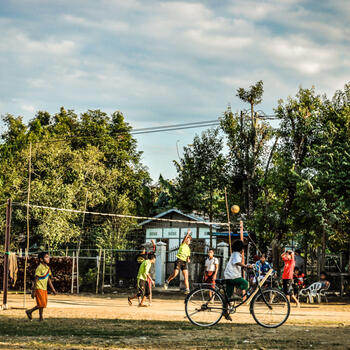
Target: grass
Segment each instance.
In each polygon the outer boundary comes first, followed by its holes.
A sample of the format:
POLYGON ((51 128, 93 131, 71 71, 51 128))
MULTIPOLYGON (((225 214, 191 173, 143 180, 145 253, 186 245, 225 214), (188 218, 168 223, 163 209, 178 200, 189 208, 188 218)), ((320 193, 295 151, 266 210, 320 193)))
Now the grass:
POLYGON ((83 349, 128 348, 143 349, 152 348, 221 349, 227 348, 237 349, 350 349, 350 342, 349 337, 350 327, 330 327, 287 325, 277 329, 268 330, 256 325, 224 324, 219 324, 209 329, 198 328, 186 322, 97 319, 61 318, 50 318, 40 324, 36 319, 31 322, 25 319, 5 316, 0 316, 0 349, 44 349, 83 349))

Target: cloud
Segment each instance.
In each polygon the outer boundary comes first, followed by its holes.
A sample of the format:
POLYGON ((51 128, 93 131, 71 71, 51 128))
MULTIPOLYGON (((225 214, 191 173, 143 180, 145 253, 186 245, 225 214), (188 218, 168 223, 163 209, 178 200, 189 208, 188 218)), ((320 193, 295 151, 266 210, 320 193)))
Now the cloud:
MULTIPOLYGON (((261 78, 264 82, 265 94, 261 109, 271 114, 279 98, 295 94, 299 86, 309 87, 315 85, 317 89, 330 95, 345 84, 350 74, 350 63, 348 53, 350 33, 348 22, 350 2, 343 0, 332 2, 287 0, 283 1, 274 0, 180 1, 102 0, 98 2, 87 0, 48 2, 34 0, 27 4, 18 0, 0 2, 0 74, 0 113, 23 114, 26 120, 33 118, 33 108, 55 112, 63 105, 81 112, 88 109, 99 108, 108 112, 119 109, 134 126, 140 127, 181 122, 208 120, 219 117, 229 102, 234 110, 246 107, 235 96, 235 91, 239 86, 247 87, 261 78)), ((154 151, 147 142, 154 144, 154 137, 142 137, 142 144, 148 164, 153 161, 151 169, 153 175, 161 170, 162 166, 153 155, 154 151)), ((173 151, 178 135, 157 135, 156 141, 169 151, 167 170, 171 168, 171 159, 178 157, 173 151)), ((189 144, 194 131, 185 136, 189 144)))

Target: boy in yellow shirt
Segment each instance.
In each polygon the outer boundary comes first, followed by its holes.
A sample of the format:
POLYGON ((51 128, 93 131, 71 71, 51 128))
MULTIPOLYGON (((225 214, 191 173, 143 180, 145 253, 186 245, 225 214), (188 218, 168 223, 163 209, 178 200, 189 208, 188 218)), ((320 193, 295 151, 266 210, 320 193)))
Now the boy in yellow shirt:
POLYGON ((190 291, 189 287, 188 270, 188 264, 190 261, 190 257, 191 251, 189 246, 191 242, 192 238, 191 235, 191 231, 192 230, 188 229, 187 233, 180 246, 177 255, 176 254, 177 259, 175 262, 174 270, 171 276, 170 275, 164 284, 164 288, 166 291, 171 280, 173 280, 177 276, 181 268, 182 274, 183 272, 185 287, 186 287, 185 294, 188 294, 190 291))
POLYGON ((32 313, 37 310, 39 310, 39 321, 43 321, 43 309, 47 307, 47 285, 48 283, 54 295, 58 294, 57 293, 52 283, 51 278, 52 274, 50 269, 48 265, 50 261, 50 258, 48 254, 49 253, 41 252, 38 256, 40 264, 37 268, 35 274, 35 281, 34 288, 32 291, 32 297, 35 297, 37 305, 33 308, 26 311, 27 317, 32 321, 32 313))
POLYGON ((128 302, 131 307, 132 303, 132 300, 136 298, 140 298, 141 300, 139 304, 139 307, 147 307, 144 304, 145 299, 150 295, 149 281, 154 287, 155 283, 151 277, 150 272, 151 265, 155 262, 156 258, 153 252, 148 255, 148 259, 145 259, 140 266, 137 277, 137 283, 138 293, 131 297, 128 297, 128 302))

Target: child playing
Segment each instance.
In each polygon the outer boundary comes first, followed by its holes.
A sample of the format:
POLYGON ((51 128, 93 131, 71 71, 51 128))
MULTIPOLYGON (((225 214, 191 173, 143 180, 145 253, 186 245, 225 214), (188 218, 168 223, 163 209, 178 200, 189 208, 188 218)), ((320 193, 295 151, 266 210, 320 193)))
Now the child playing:
POLYGON ((205 269, 203 278, 203 282, 206 283, 211 284, 212 287, 215 288, 215 282, 217 275, 219 263, 218 259, 214 256, 214 250, 215 249, 211 248, 208 251, 208 257, 205 262, 205 269))
MULTIPOLYGON (((151 253, 155 253, 156 249, 156 246, 154 240, 151 240, 152 246, 152 250, 151 252, 147 252, 147 248, 144 246, 141 247, 141 252, 137 255, 136 260, 136 261, 138 265, 138 269, 139 269, 144 260, 148 259, 148 255, 151 253)), ((149 291, 148 300, 149 298, 149 304, 151 307, 152 301, 152 283, 150 279, 148 279, 149 291)))
POLYGON ((136 298, 140 298, 139 307, 145 307, 148 305, 144 305, 144 302, 147 296, 149 296, 149 288, 148 279, 149 279, 154 287, 155 283, 152 279, 150 273, 150 269, 152 264, 155 262, 156 258, 154 254, 151 252, 148 256, 148 259, 144 260, 139 269, 137 277, 137 283, 138 293, 131 297, 128 297, 128 302, 131 307, 132 303, 132 300, 136 298))
POLYGON ((281 256, 285 264, 282 277, 283 281, 283 291, 286 295, 289 302, 291 298, 296 302, 297 307, 300 307, 300 304, 297 298, 295 297, 293 289, 293 276, 294 272, 295 262, 294 252, 290 250, 284 252, 281 256))
MULTIPOLYGON (((234 240, 232 247, 232 254, 228 262, 224 273, 224 277, 226 281, 227 286, 226 291, 229 301, 239 301, 243 299, 237 295, 233 295, 234 287, 238 287, 242 291, 248 289, 248 281, 242 278, 242 273, 241 268, 252 268, 252 265, 246 265, 242 263, 242 256, 244 244, 242 240, 234 240)), ((232 320, 227 310, 224 315, 227 320, 232 320)))
POLYGON ((188 272, 188 264, 190 261, 190 257, 191 251, 189 246, 192 238, 190 234, 192 230, 188 229, 187 233, 180 246, 177 255, 176 254, 177 259, 175 262, 174 270, 171 276, 170 275, 164 284, 164 289, 167 290, 170 282, 172 280, 178 275, 180 268, 182 272, 183 273, 185 286, 186 287, 185 294, 188 294, 190 291, 189 287, 188 272))
POLYGON ((300 290, 304 288, 305 287, 304 280, 305 275, 300 271, 298 267, 296 267, 294 268, 293 281, 293 289, 294 293, 296 296, 298 298, 300 290))
POLYGON ((26 311, 27 317, 32 321, 32 313, 37 310, 39 310, 39 321, 43 321, 43 309, 47 307, 47 299, 48 301, 47 292, 47 285, 48 283, 54 295, 58 294, 57 293, 51 281, 51 275, 52 277, 51 271, 48 265, 50 261, 49 255, 45 252, 41 252, 38 256, 40 263, 36 270, 35 275, 35 280, 34 287, 32 291, 32 297, 35 297, 37 305, 33 308, 26 311))

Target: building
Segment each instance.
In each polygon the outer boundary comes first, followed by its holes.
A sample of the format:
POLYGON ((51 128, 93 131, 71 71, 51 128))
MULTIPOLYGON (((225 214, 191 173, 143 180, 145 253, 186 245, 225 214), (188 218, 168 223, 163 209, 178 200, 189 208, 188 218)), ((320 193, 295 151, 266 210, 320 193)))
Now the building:
MULTIPOLYGON (((186 234, 188 229, 190 228, 192 232, 193 242, 194 245, 200 243, 207 249, 211 244, 215 249, 217 240, 215 235, 210 236, 210 225, 206 223, 206 220, 200 217, 190 214, 186 214, 177 209, 171 209, 153 217, 156 218, 175 220, 191 221, 191 223, 183 222, 160 221, 152 219, 146 220, 139 224, 144 228, 146 242, 150 242, 152 239, 156 242, 163 241, 166 245, 167 251, 170 255, 167 260, 170 261, 175 261, 175 254, 170 254, 174 251, 175 252, 178 248, 186 234)), ((212 232, 217 231, 217 225, 212 225, 212 232)))

